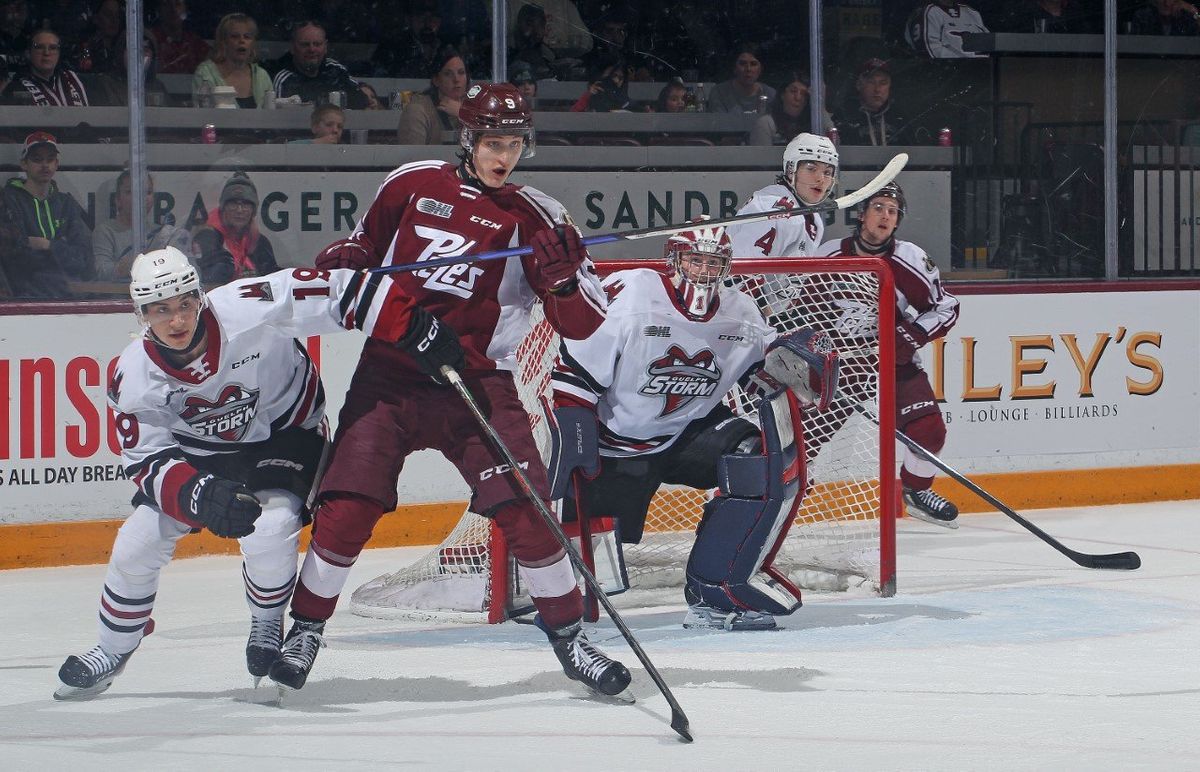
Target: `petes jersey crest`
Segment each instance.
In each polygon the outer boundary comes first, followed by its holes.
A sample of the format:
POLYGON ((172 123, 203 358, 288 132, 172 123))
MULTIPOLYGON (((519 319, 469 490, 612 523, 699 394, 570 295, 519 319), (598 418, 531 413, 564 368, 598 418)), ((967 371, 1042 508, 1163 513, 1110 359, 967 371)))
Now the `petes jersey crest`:
POLYGON ((723 288, 711 316, 702 322, 689 318, 680 307, 668 278, 653 270, 641 269, 613 273, 603 284, 609 296, 608 316, 597 332, 585 340, 563 340, 552 379, 556 402, 571 401, 594 405, 600 422, 600 450, 605 456, 627 456, 660 451, 670 446, 689 423, 709 413, 748 370, 762 361, 766 346, 775 336, 750 299, 734 288, 723 288))
MULTIPOLYGON (((808 214, 744 224, 730 224, 726 229, 733 243, 734 258, 747 258, 814 255, 823 238, 824 222, 818 214, 808 214)), ((772 184, 755 192, 749 201, 738 210, 738 215, 765 212, 775 209, 790 208, 802 204, 791 190, 781 184, 772 184)))

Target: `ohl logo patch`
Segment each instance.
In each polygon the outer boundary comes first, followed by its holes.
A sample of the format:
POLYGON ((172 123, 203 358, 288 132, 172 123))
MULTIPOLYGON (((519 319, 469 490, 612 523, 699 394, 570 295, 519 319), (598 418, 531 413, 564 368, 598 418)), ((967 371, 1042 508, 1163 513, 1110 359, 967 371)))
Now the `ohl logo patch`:
POLYGON ((706 348, 692 356, 677 345, 671 345, 663 357, 650 363, 647 370, 651 378, 638 392, 645 396, 665 396, 665 403, 659 417, 665 417, 687 406, 699 397, 708 397, 714 394, 719 384, 722 374, 711 351, 706 348))
POLYGON ((216 400, 211 403, 199 396, 188 397, 184 402, 184 407, 179 416, 200 436, 213 437, 230 442, 241 441, 257 412, 259 394, 259 390, 247 390, 236 383, 224 388, 216 400))

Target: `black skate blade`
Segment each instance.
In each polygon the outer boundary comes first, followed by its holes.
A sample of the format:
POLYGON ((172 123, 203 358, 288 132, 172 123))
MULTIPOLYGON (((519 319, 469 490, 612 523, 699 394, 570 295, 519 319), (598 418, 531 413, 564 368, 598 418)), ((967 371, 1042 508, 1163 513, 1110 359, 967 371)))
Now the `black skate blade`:
POLYGON ((941 520, 918 510, 911 509, 907 509, 906 512, 911 518, 952 530, 958 529, 959 525, 957 519, 949 521, 941 520))

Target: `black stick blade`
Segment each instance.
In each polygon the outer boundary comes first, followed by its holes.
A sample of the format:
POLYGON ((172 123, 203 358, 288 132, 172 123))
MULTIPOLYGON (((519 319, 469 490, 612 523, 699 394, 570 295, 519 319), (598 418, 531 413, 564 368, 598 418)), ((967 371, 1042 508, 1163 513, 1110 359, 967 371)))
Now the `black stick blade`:
POLYGON ((1136 570, 1142 565, 1139 555, 1135 552, 1129 551, 1120 553, 1094 555, 1077 553, 1076 563, 1087 568, 1118 570, 1136 570))
POLYGON ((686 716, 680 711, 673 711, 672 716, 671 726, 679 735, 682 740, 689 743, 694 739, 690 732, 689 722, 686 716))

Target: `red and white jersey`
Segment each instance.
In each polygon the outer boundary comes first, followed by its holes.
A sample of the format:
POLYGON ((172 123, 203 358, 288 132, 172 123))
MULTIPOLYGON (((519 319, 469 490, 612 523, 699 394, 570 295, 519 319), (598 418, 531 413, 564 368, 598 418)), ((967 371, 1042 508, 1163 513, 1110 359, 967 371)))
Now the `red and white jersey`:
MULTIPOLYGON (((400 166, 387 177, 350 239, 362 247, 366 267, 412 264, 439 258, 481 253, 528 244, 535 233, 567 220, 563 205, 534 188, 509 184, 495 190, 482 190, 461 178, 454 164, 425 160, 400 166)), ((466 370, 515 369, 515 349, 529 329, 529 312, 536 300, 542 299, 548 320, 565 337, 587 337, 604 319, 605 299, 590 260, 586 260, 577 274, 580 290, 562 298, 538 288, 538 274, 531 255, 521 257, 470 263, 389 274, 411 305, 420 305, 455 330, 467 355, 466 370)), ((411 359, 396 348, 368 343, 366 351, 389 360, 389 366, 412 375, 420 375, 411 359)), ((335 264, 322 261, 335 250, 331 247, 318 260, 319 267, 335 264)))
POLYGON ((752 299, 736 289, 723 287, 705 319, 693 320, 685 312, 668 277, 647 268, 612 273, 603 283, 609 298, 608 316, 599 329, 586 340, 563 340, 552 378, 555 404, 582 404, 595 407, 600 425, 600 453, 606 456, 629 456, 658 452, 670 446, 689 423, 708 414, 749 370, 762 362, 767 345, 776 338, 776 331, 765 322, 752 299))
POLYGON ((956 3, 948 7, 936 2, 930 2, 913 12, 909 20, 906 35, 908 42, 915 50, 932 58, 954 58, 981 57, 985 54, 964 51, 962 34, 988 31, 979 12, 971 6, 961 3, 956 3))
POLYGON ((321 271, 301 268, 233 282, 206 293, 209 303, 199 318, 208 338, 206 353, 180 368, 170 363, 148 334, 125 347, 107 388, 127 475, 137 483, 141 492, 170 516, 178 517, 178 489, 198 471, 185 459, 235 451, 246 445, 266 440, 276 432, 289 427, 312 429, 321 425, 326 402, 318 373, 306 350, 295 338, 356 328, 391 341, 403 335, 396 322, 407 317, 388 278, 350 270, 321 271))
MULTIPOLYGON (((812 256, 823 238, 824 222, 818 214, 806 214, 745 224, 731 224, 725 228, 733 243, 734 259, 788 256, 812 256)), ((802 204, 791 190, 782 184, 772 184, 755 192, 747 203, 738 210, 738 215, 770 211, 774 209, 791 208, 802 204)))
MULTIPOLYGON (((894 280, 897 310, 910 322, 924 330, 930 340, 944 337, 957 321, 959 313, 959 300, 944 290, 940 277, 940 271, 926 252, 914 243, 894 238, 891 250, 879 257, 887 262, 894 280)), ((818 256, 856 256, 853 236, 827 242, 818 249, 818 256)))

